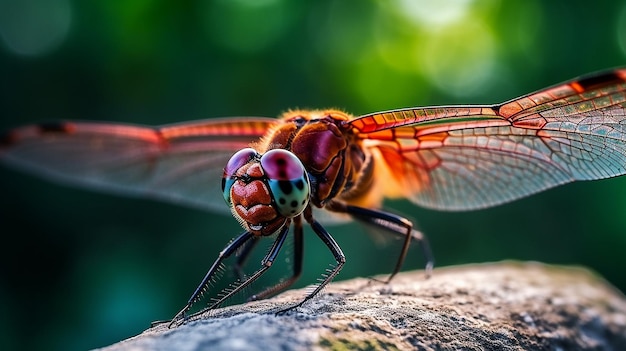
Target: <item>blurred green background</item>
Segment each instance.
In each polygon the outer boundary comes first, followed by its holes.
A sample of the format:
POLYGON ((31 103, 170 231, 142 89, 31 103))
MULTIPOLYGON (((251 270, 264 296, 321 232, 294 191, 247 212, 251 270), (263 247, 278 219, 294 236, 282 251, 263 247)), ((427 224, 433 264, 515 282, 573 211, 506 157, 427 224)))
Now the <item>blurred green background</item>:
MULTIPOLYGON (((626 2, 572 2, 447 0, 443 1, 341 1, 235 0, 162 2, 142 0, 120 1, 0 0, 0 130, 31 122, 61 119, 90 119, 158 125, 196 119, 227 116, 275 116, 291 108, 341 108, 356 115, 387 109, 424 105, 497 103, 585 73, 626 64, 626 2)), ((151 201, 127 198, 62 187, 0 167, 0 218, 2 225, 2 272, 0 276, 0 349, 40 349, 81 350, 107 345, 145 330, 153 320, 169 318, 181 308, 222 247, 241 229, 232 218, 151 201)), ((626 177, 611 180, 571 184, 492 209, 462 213, 445 213, 421 209, 403 200, 388 205, 414 219, 430 238, 438 266, 512 259, 590 266, 624 292, 626 288, 626 177)), ((355 223, 330 228, 349 260, 338 279, 389 272, 397 255, 398 245, 380 246, 355 223)), ((312 284, 333 259, 313 235, 306 235, 305 271, 297 286, 312 284)), ((421 269, 423 262, 419 249, 414 249, 404 269, 421 269)))

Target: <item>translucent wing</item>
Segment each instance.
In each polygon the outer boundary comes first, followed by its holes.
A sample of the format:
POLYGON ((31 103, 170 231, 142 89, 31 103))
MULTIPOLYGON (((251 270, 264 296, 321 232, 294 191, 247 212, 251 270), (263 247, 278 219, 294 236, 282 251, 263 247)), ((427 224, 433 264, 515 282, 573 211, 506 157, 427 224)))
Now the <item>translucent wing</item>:
POLYGON ((207 120, 157 127, 85 122, 64 122, 28 126, 16 129, 0 137, 0 160, 32 172, 67 183, 121 193, 127 195, 148 196, 195 207, 227 212, 227 207, 221 195, 220 182, 224 166, 233 153, 263 136, 279 120, 260 118, 229 118, 207 120))
POLYGON ((365 115, 350 122, 366 145, 379 151, 381 161, 386 163, 395 178, 395 186, 389 187, 388 196, 406 196, 416 203, 431 208, 449 210, 467 210, 487 207, 514 200, 567 182, 611 177, 626 174, 626 68, 571 81, 497 105, 412 108, 365 115))

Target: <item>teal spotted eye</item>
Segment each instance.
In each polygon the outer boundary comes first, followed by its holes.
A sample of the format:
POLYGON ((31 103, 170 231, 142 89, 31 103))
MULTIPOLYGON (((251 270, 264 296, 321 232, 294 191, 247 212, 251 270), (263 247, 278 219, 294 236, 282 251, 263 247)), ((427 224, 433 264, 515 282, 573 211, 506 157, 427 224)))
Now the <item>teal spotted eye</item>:
POLYGON ((280 149, 275 149, 267 152, 261 158, 261 166, 268 179, 268 183, 276 204, 278 212, 285 217, 293 217, 299 215, 304 210, 308 203, 310 194, 310 184, 307 174, 301 161, 292 153, 286 150, 280 149))
POLYGON ((233 155, 229 160, 223 172, 222 185, 223 196, 227 204, 231 204, 230 194, 230 190, 235 181, 234 175, 239 169, 257 157, 258 153, 254 149, 250 148, 244 148, 233 155))

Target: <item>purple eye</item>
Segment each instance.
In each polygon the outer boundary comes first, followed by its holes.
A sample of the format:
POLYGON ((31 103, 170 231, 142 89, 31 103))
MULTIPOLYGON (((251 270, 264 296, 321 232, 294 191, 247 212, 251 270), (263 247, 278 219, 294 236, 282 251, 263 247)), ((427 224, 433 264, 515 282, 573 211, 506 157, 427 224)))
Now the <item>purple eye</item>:
POLYGON ((304 172, 304 168, 300 160, 291 152, 281 149, 273 149, 264 154, 261 159, 261 165, 267 176, 270 180, 276 180, 280 181, 300 179, 304 172))
POLYGON ((222 186, 223 196, 227 204, 230 206, 231 199, 230 198, 230 189, 235 181, 233 177, 237 170, 242 167, 255 158, 258 154, 255 149, 249 148, 245 148, 235 153, 229 160, 226 166, 225 165, 222 181, 222 186))
POLYGON ((236 172, 240 168, 249 162, 259 154, 254 149, 250 148, 245 148, 240 150, 233 155, 229 160, 224 170, 224 178, 232 177, 236 172))

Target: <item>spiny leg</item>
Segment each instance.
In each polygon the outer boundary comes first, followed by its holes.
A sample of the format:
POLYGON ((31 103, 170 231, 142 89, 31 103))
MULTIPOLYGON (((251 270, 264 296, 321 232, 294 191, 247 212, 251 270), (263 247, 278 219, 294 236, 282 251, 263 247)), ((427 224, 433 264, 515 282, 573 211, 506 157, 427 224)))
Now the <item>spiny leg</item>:
POLYGON ((426 236, 421 232, 414 230, 412 222, 405 218, 395 214, 383 211, 364 208, 356 206, 348 205, 338 202, 333 202, 326 207, 334 212, 342 212, 350 215, 356 219, 386 230, 394 234, 400 235, 405 238, 403 245, 395 266, 392 272, 385 282, 389 282, 401 269, 407 255, 412 239, 419 242, 426 262, 425 269, 426 275, 430 277, 434 264, 434 260, 430 246, 426 236))
POLYGON ((196 302, 200 299, 214 277, 223 261, 224 260, 229 257, 240 248, 248 242, 248 241, 255 236, 250 232, 246 231, 232 241, 220 252, 218 257, 208 271, 200 284, 194 292, 183 309, 174 316, 168 326, 170 328, 180 320, 186 319, 186 314, 196 302))
POLYGON ((337 265, 331 270, 326 273, 328 273, 312 292, 307 295, 302 301, 295 305, 277 312, 277 314, 282 314, 299 307, 319 293, 340 271, 345 263, 346 259, 344 254, 340 247, 334 239, 323 226, 312 217, 312 210, 305 210, 304 216, 311 226, 313 230, 329 249, 335 258, 337 265))
POLYGON ((263 291, 250 297, 248 301, 260 300, 264 299, 290 287, 294 282, 298 280, 301 275, 303 259, 303 231, 302 216, 294 217, 294 253, 293 272, 291 277, 286 280, 266 289, 263 291))
POLYGON ((285 241, 286 238, 289 231, 290 222, 287 222, 280 231, 270 249, 261 262, 261 268, 259 269, 244 281, 239 284, 234 288, 226 293, 226 294, 210 305, 207 309, 200 311, 188 316, 188 318, 192 318, 202 313, 207 310, 211 310, 217 308, 225 301, 255 281, 271 267, 285 241))

